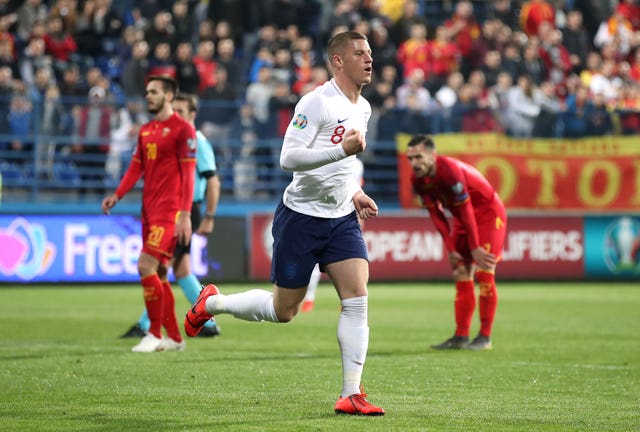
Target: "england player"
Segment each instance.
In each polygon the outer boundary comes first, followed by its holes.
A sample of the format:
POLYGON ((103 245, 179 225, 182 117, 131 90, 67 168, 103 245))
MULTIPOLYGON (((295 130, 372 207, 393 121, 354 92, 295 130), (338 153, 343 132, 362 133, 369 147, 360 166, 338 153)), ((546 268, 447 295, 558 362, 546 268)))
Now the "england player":
POLYGON ((167 279, 168 266, 177 243, 188 243, 192 234, 190 214, 194 188, 194 175, 196 158, 196 139, 194 127, 174 113, 171 104, 178 90, 175 80, 165 76, 149 76, 145 96, 149 112, 155 117, 140 128, 137 145, 130 164, 115 192, 102 200, 102 210, 106 215, 126 193, 131 190, 139 179, 144 176, 141 214, 143 245, 138 261, 138 267, 144 299, 150 322, 149 332, 131 350, 135 352, 182 351, 185 347, 175 316, 175 303, 171 287, 167 279), (162 338, 162 326, 167 331, 167 338, 162 338))
POLYGON ((495 280, 496 263, 501 257, 506 231, 506 213, 504 205, 492 186, 477 169, 457 159, 437 154, 432 138, 425 135, 417 135, 410 140, 407 150, 407 156, 413 170, 412 183, 414 191, 421 197, 423 204, 427 209, 436 228, 443 238, 456 285, 456 295, 454 304, 456 327, 454 336, 439 344, 433 345, 433 349, 461 349, 482 350, 491 349, 491 332, 497 305, 497 292, 495 280), (479 334, 469 344, 469 332, 476 305, 474 278, 479 284, 479 303, 480 325, 479 334), (453 217, 451 228, 442 209, 448 209, 453 217))
POLYGON ((299 102, 285 135, 280 158, 281 168, 293 172, 293 179, 284 192, 282 201, 275 212, 272 230, 274 240, 271 278, 274 286, 273 292, 257 289, 230 295, 221 295, 215 285, 208 285, 187 313, 185 321, 185 332, 193 337, 214 314, 230 314, 243 320, 282 323, 291 321, 300 309, 313 267, 317 262, 333 283, 341 300, 341 309, 337 332, 342 359, 343 381, 341 394, 334 408, 335 412, 356 415, 383 415, 385 410, 369 403, 360 387, 369 341, 367 286, 369 272, 367 251, 356 213, 364 219, 377 216, 378 209, 374 201, 366 195, 352 176, 356 155, 366 148, 365 134, 371 111, 370 105, 361 95, 361 88, 372 80, 372 54, 366 36, 356 32, 345 32, 334 35, 329 41, 327 51, 334 78, 305 95, 299 102))

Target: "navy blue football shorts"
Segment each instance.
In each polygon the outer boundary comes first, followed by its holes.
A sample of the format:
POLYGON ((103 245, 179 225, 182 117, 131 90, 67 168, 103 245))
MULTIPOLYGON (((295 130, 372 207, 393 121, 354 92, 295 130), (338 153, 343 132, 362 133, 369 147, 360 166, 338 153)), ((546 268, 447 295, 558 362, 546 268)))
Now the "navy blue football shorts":
POLYGON ((322 272, 325 265, 353 258, 361 258, 368 260, 367 250, 355 212, 340 218, 323 218, 304 215, 290 209, 281 202, 275 212, 272 229, 272 234, 274 239, 271 275, 271 281, 276 285, 283 288, 302 288, 307 286, 314 266, 318 262, 322 272))

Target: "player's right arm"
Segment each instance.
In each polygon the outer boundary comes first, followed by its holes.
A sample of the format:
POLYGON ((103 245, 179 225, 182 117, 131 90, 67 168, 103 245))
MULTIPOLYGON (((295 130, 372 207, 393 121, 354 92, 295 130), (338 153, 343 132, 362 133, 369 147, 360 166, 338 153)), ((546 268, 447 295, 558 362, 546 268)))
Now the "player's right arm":
POLYGON ((280 157, 281 168, 286 171, 309 171, 340 160, 362 151, 366 145, 363 133, 353 130, 346 133, 341 145, 321 146, 312 146, 325 125, 329 122, 330 117, 325 102, 320 96, 311 93, 304 96, 297 104, 293 117, 286 131, 280 157))
POLYGON ((139 155, 140 138, 139 136, 137 146, 130 163, 119 185, 114 193, 104 198, 102 202, 102 209, 105 214, 109 214, 111 208, 113 208, 120 199, 133 188, 142 175, 142 164, 139 155))

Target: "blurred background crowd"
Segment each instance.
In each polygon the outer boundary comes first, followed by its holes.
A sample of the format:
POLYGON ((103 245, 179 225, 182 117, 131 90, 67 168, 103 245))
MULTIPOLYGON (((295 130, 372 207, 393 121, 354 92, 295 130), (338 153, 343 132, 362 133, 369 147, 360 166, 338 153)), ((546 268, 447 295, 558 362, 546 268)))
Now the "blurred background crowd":
POLYGON ((149 120, 144 101, 145 78, 150 74, 169 74, 177 79, 182 90, 200 96, 198 125, 215 147, 224 194, 241 200, 275 196, 288 179, 277 168, 280 142, 298 99, 327 79, 325 44, 334 33, 352 29, 367 35, 373 51, 375 77, 363 93, 374 109, 367 134, 366 180, 382 193, 396 194, 394 137, 398 133, 473 133, 498 131, 514 137, 566 138, 640 133, 640 2, 634 0, 198 0, 21 0, 0 0, 0 166, 6 191, 34 188, 73 190, 81 196, 103 192, 117 183, 128 163, 140 125, 149 120))

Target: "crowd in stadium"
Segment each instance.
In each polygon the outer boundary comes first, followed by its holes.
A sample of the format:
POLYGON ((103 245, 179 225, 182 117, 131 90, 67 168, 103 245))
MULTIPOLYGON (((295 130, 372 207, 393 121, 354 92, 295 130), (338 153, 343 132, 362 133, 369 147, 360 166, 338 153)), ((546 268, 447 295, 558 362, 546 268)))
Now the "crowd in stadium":
POLYGON ((169 74, 177 79, 182 91, 197 94, 202 101, 197 124, 213 143, 221 164, 261 150, 255 143, 282 137, 298 98, 329 78, 323 48, 331 35, 350 28, 368 36, 374 55, 374 80, 363 92, 374 110, 367 135, 368 142, 392 140, 397 132, 432 133, 501 131, 516 137, 570 138, 611 134, 635 134, 640 132, 640 5, 637 0, 264 0, 156 1, 66 0, 0 0, 0 149, 4 176, 9 165, 26 164, 48 170, 63 169, 55 162, 64 158, 85 169, 79 181, 94 180, 105 175, 118 179, 131 152, 139 126, 149 119, 144 102, 145 78, 151 74, 169 74))

